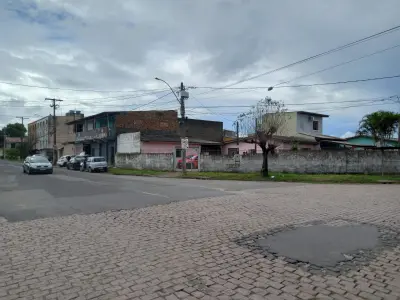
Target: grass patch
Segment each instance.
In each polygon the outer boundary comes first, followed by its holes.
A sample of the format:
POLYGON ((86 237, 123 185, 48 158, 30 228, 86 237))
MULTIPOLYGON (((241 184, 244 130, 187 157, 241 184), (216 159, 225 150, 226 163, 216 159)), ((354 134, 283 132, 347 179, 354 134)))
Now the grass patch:
POLYGON ((116 175, 152 176, 158 176, 176 178, 208 179, 217 180, 227 180, 250 181, 265 181, 288 182, 322 183, 379 183, 382 181, 393 181, 400 184, 400 175, 387 175, 383 176, 379 175, 349 174, 305 174, 283 173, 270 173, 270 176, 266 178, 261 176, 259 173, 242 173, 220 172, 189 172, 185 175, 178 172, 161 171, 151 170, 124 169, 118 168, 109 168, 109 173, 116 175))
POLYGON ((387 176, 375 175, 353 174, 305 174, 283 173, 270 173, 270 176, 266 178, 261 176, 259 173, 237 173, 215 172, 199 172, 197 173, 188 173, 183 177, 188 178, 202 178, 207 179, 230 180, 253 181, 268 181, 291 182, 329 183, 378 183, 383 180, 386 181, 395 181, 400 184, 400 175, 387 176))
POLYGON ((114 175, 127 175, 146 176, 155 176, 162 175, 167 173, 169 173, 165 171, 149 170, 145 170, 131 169, 113 168, 109 168, 108 172, 114 175))

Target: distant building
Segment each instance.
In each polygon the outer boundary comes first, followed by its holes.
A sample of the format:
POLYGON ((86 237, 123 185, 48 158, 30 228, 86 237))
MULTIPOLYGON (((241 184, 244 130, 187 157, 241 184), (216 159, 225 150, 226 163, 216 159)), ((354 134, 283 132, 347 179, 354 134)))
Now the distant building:
POLYGON ((349 143, 350 143, 354 145, 367 146, 377 146, 390 147, 394 147, 398 146, 397 140, 395 139, 387 139, 385 140, 383 145, 378 145, 380 144, 376 142, 373 137, 369 136, 365 136, 357 135, 355 136, 344 139, 349 143))
MULTIPOLYGON (((49 115, 28 124, 28 141, 30 150, 45 155, 52 161, 53 156, 53 132, 54 134, 53 116, 49 115)), ((85 116, 79 111, 70 110, 65 116, 56 116, 57 154, 58 157, 68 154, 73 154, 74 150, 73 143, 69 143, 75 140, 75 132, 66 123, 82 118, 85 116)))
POLYGON ((18 137, 6 137, 5 140, 5 148, 10 149, 15 148, 19 148, 21 142, 26 142, 26 137, 22 138, 18 137))

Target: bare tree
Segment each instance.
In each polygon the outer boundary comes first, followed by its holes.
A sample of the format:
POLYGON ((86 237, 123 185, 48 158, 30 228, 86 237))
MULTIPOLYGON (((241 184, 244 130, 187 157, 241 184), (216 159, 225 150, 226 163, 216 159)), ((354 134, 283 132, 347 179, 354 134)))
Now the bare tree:
POLYGON ((273 101, 271 98, 267 97, 261 100, 246 113, 240 114, 236 122, 238 122, 241 133, 246 135, 249 137, 246 142, 257 144, 262 150, 263 160, 261 171, 261 176, 268 177, 268 153, 274 154, 277 146, 273 141, 273 137, 284 130, 286 123, 286 110, 283 102, 277 101, 273 101))

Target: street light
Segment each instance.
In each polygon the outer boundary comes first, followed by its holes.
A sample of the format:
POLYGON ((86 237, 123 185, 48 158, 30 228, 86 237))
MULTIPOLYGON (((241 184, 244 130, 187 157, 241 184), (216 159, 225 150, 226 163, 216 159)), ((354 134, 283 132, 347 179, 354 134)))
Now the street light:
POLYGON ((164 80, 157 77, 155 77, 155 80, 161 81, 165 83, 170 89, 174 95, 177 100, 180 105, 181 103, 181 101, 180 100, 171 86, 164 80))
POLYGON ((182 146, 184 141, 184 138, 186 142, 185 125, 185 101, 183 101, 189 97, 189 96, 188 92, 186 92, 183 84, 181 81, 180 92, 180 100, 177 95, 171 86, 164 80, 157 77, 155 77, 155 80, 161 81, 165 83, 170 89, 174 95, 180 105, 181 118, 181 122, 180 123, 182 126, 180 131, 181 135, 181 144, 182 166, 182 171, 185 175, 186 171, 186 147, 188 147, 188 145, 186 146, 182 146))

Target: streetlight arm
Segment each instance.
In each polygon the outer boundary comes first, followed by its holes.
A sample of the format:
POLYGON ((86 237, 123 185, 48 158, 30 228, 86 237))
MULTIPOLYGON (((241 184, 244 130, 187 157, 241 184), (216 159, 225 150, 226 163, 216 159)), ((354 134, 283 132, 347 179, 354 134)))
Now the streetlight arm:
POLYGON ((176 98, 178 102, 179 104, 180 102, 180 101, 178 97, 172 87, 164 80, 157 77, 155 77, 156 80, 164 82, 170 89, 176 98))

